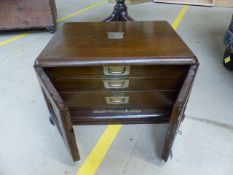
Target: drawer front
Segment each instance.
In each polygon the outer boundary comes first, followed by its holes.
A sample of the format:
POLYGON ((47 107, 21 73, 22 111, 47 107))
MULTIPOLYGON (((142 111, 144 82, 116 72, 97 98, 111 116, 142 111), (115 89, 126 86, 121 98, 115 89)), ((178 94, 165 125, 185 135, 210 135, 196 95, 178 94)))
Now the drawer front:
POLYGON ((85 110, 87 111, 80 109, 76 108, 70 110, 70 114, 71 118, 73 124, 97 124, 99 123, 104 124, 123 124, 150 123, 148 124, 157 123, 161 123, 168 122, 172 109, 158 110, 151 108, 129 109, 95 109, 85 110))
POLYGON ((175 78, 136 78, 114 79, 52 79, 52 81, 54 85, 59 92, 70 92, 89 91, 113 91, 117 90, 132 91, 153 90, 179 90, 183 82, 183 78, 177 78, 179 77, 175 78))
POLYGON ((46 71, 49 76, 49 77, 56 78, 70 78, 91 77, 142 77, 183 77, 185 76, 187 72, 189 67, 185 65, 149 65, 145 66, 95 66, 73 67, 62 67, 50 68, 46 68, 46 71))
POLYGON ((71 108, 133 108, 152 107, 158 109, 167 108, 172 106, 177 96, 178 92, 176 91, 156 91, 134 92, 128 92, 124 91, 126 92, 112 92, 84 93, 80 92, 72 93, 60 93, 62 97, 70 109, 71 108))

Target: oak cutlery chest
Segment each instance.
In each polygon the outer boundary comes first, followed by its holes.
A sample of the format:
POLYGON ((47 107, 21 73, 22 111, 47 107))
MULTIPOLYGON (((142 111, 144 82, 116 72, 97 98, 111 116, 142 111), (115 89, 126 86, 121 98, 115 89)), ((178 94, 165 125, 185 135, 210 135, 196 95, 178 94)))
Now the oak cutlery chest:
POLYGON ((198 60, 167 22, 117 22, 105 23, 97 22, 67 23, 56 33, 54 37, 39 56, 35 63, 35 69, 44 95, 51 114, 51 121, 57 126, 64 141, 75 162, 80 159, 74 133, 73 129, 73 125, 89 124, 120 124, 161 123, 169 123, 168 129, 161 158, 166 161, 169 157, 174 139, 180 124, 184 116, 184 112, 198 66, 198 60))

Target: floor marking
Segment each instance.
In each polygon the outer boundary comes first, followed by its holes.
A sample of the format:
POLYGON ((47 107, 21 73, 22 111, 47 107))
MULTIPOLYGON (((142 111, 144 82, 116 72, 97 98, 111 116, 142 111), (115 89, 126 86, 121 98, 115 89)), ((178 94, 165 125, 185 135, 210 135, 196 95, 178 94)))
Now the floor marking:
POLYGON ((65 20, 73 17, 85 12, 101 5, 107 2, 107 0, 102 0, 102 1, 95 3, 87 7, 76 12, 66 16, 58 19, 57 22, 61 22, 65 20))
MULTIPOLYGON (((84 162, 81 166, 76 175, 95 175, 104 158, 111 146, 114 140, 118 134, 122 126, 123 125, 108 125, 106 129, 103 133, 102 135, 84 162)), ((174 22, 173 21, 172 27, 176 30, 179 26, 183 18, 189 7, 188 5, 185 5, 181 10, 178 15, 174 22)))
POLYGON ((78 175, 94 175, 102 162, 105 156, 116 137, 122 126, 123 125, 108 125, 104 132, 91 152, 79 170, 77 174, 78 175))
MULTIPOLYGON (((107 3, 107 0, 101 0, 101 1, 91 4, 91 5, 84 8, 75 12, 64 17, 62 17, 58 19, 57 18, 57 22, 61 22, 65 21, 65 20, 81 14, 96 7, 100 6, 105 3, 107 3)), ((5 40, 1 42, 0 41, 0 46, 3 46, 8 44, 14 41, 18 40, 27 36, 30 34, 31 34, 31 32, 27 32, 27 33, 20 34, 13 37, 9 39, 5 40)))
POLYGON ((0 42, 0 46, 3 46, 8 44, 12 42, 20 39, 25 37, 29 35, 30 33, 29 32, 27 33, 20 34, 11 38, 4 41, 0 42))
POLYGON ((173 23, 172 26, 175 31, 179 26, 181 22, 183 19, 183 18, 187 11, 189 7, 188 5, 184 5, 180 12, 179 13, 177 17, 173 23))

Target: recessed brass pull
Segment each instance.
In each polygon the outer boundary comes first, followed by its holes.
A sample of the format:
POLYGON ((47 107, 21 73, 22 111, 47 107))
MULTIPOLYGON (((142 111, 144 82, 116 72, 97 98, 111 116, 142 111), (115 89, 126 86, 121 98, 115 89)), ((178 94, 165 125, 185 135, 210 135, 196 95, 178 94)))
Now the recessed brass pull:
POLYGON ((130 71, 130 66, 104 66, 104 75, 129 75, 130 71))
POLYGON ((104 82, 104 87, 107 89, 115 88, 113 89, 122 88, 128 88, 129 86, 129 80, 103 80, 104 82))
POLYGON ((129 97, 124 97, 126 96, 122 97, 105 97, 107 105, 108 104, 117 104, 115 105, 123 104, 127 104, 129 101, 129 97))

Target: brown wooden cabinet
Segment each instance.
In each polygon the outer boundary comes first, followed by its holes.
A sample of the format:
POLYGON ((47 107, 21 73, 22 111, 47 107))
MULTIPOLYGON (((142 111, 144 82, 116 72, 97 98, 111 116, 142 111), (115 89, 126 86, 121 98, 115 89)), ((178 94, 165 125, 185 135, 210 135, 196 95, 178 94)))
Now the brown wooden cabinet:
POLYGON ((184 112, 198 66, 198 60, 167 22, 114 22, 110 23, 94 22, 85 22, 81 23, 66 23, 61 30, 56 33, 54 37, 39 56, 35 63, 35 68, 44 95, 51 114, 53 123, 55 123, 75 162, 80 159, 73 129, 73 125, 90 124, 114 124, 169 123, 169 127, 167 133, 162 154, 162 159, 167 161, 171 150, 174 139, 180 124, 184 116, 184 112))
POLYGON ((57 13, 56 10, 55 1, 53 0, 4 0, 0 0, 0 31, 11 30, 33 29, 46 29, 50 31, 50 32, 54 32, 55 30, 57 13))
POLYGON ((214 6, 229 7, 233 7, 233 1, 231 0, 152 0, 155 2, 169 3, 182 4, 198 5, 205 6, 214 6))

